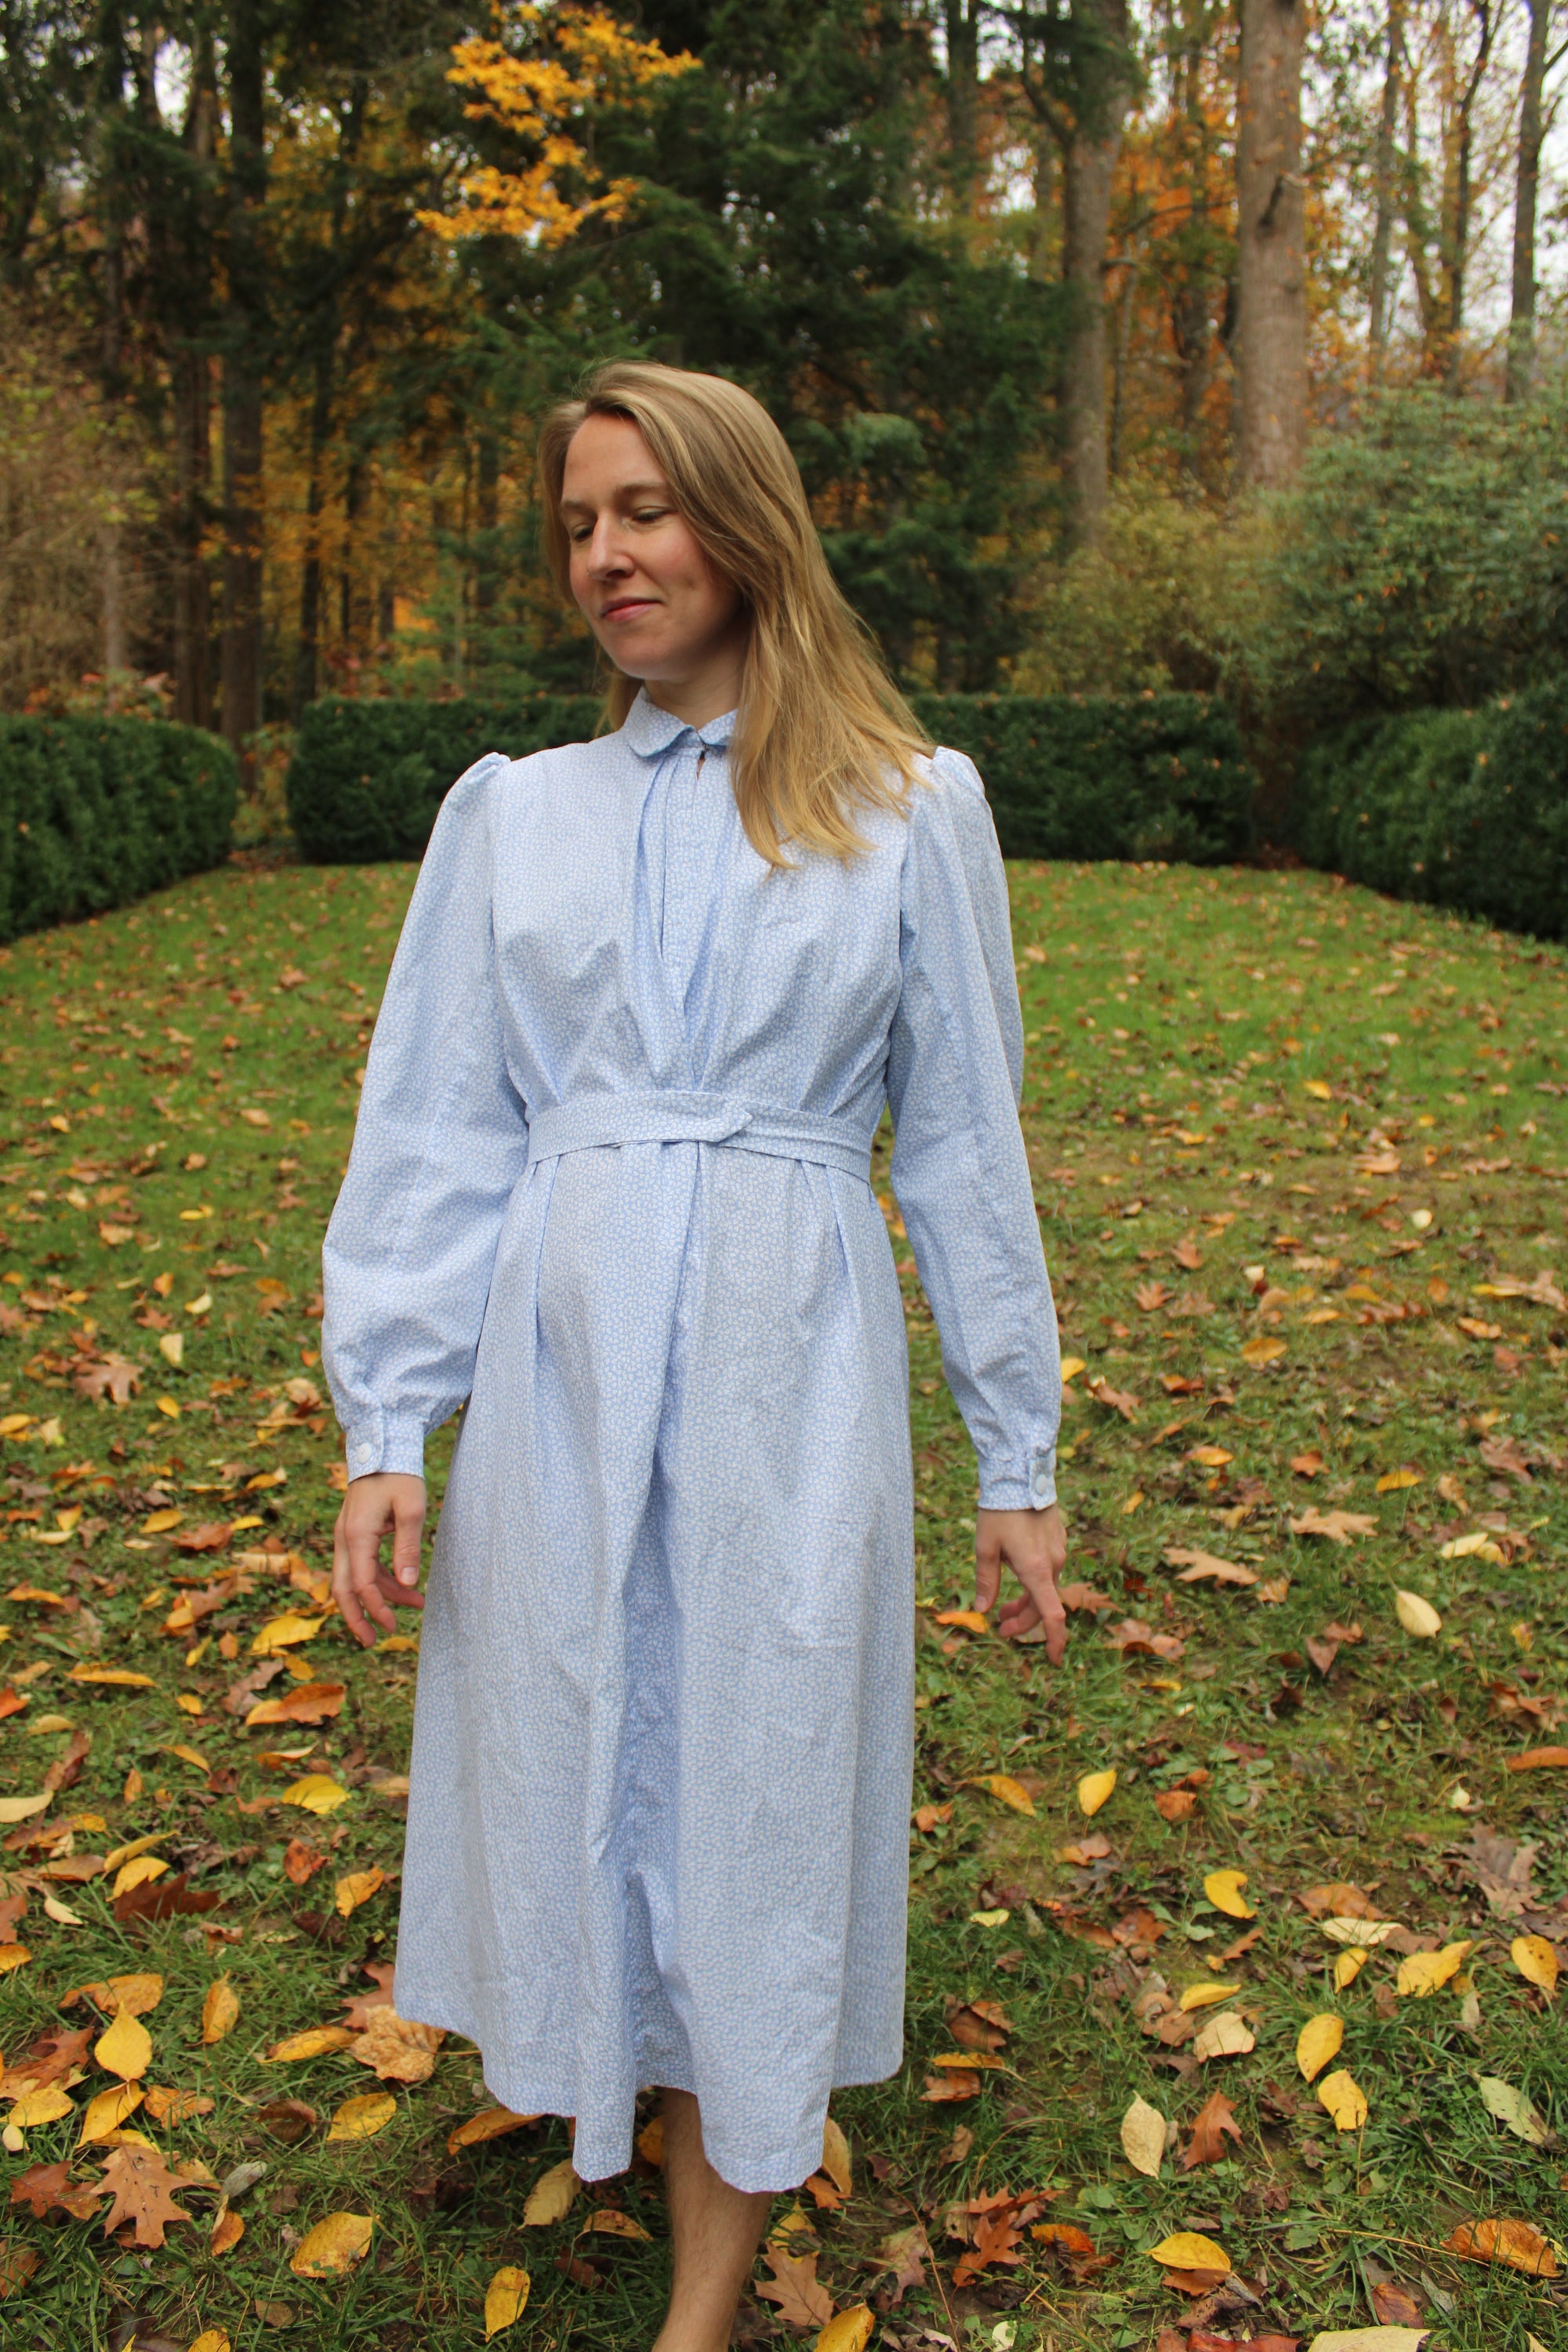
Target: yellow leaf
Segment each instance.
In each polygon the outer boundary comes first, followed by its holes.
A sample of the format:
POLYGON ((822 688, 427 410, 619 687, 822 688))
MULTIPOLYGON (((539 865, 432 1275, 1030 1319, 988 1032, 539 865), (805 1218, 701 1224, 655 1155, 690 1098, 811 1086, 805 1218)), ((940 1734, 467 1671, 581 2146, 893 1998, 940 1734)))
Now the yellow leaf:
POLYGON ((142 1853, 125 1863, 116 1874, 111 1892, 114 1899, 140 1885, 151 1882, 165 1873, 170 1866, 165 1860, 149 1853, 142 1853))
POLYGON ((288 1613, 268 1621, 255 1636, 251 1645, 251 1655, 265 1657, 285 1648, 311 1641, 318 1635, 326 1621, 324 1617, 309 1618, 294 1613, 288 1613))
POLYGON ((1241 1985, 1201 1981, 1185 1987, 1179 1998, 1179 2008, 1184 2012, 1220 2004, 1241 1991, 1241 1985))
POLYGON ((376 2135, 395 2118, 398 2108, 395 2097, 387 2092, 353 2096, 342 2103, 335 2111, 326 2136, 327 2142, 362 2140, 376 2135))
POLYGON ((1181 2231, 1168 2237, 1148 2251, 1149 2257, 1165 2267, 1179 2270, 1214 2270, 1228 2276, 1232 2268, 1230 2258, 1217 2242, 1197 2232, 1181 2231))
POLYGON ((1430 1602, 1418 1594, 1400 1589, 1395 1593, 1395 1611, 1401 1626, 1415 1638, 1427 1639, 1435 1637, 1441 1629, 1441 1617, 1430 1602))
POLYGON ((1227 2010, 1215 2012, 1201 2027, 1193 2042, 1193 2053, 1201 2063, 1217 2057, 1249 2053, 1256 2046, 1255 2037, 1239 2012, 1227 2010))
POLYGON ((163 1333, 158 1339, 159 1351, 169 1363, 177 1368, 183 1364, 184 1346, 184 1334, 177 1330, 163 1333))
POLYGON ((163 1977, 154 1973, 141 1971, 93 1981, 73 1989, 63 1997, 62 2006, 71 2006, 78 1999, 88 1998, 108 2016, 122 2011, 138 2018, 158 2008, 165 1990, 163 1977))
POLYGON ((180 1759, 204 1773, 209 1772, 211 1769, 208 1759, 192 1747, 179 1743, 166 1743, 164 1751, 180 1759))
POLYGON ((91 1684, 142 1688, 153 1687, 153 1678, 146 1675, 123 1669, 97 1666, 83 1663, 72 1667, 68 1679, 79 1684, 91 1684))
POLYGON ((1008 1775, 998 1773, 975 1777, 968 1784, 984 1788, 995 1798, 1016 1811, 1032 1818, 1035 1814, 1035 1806, 1028 1793, 1016 1780, 1008 1775))
POLYGON ((1336 1956, 1334 1966, 1334 1979, 1336 1989, 1342 1990, 1352 1985, 1370 1957, 1365 1949, 1345 1949, 1336 1956))
POLYGON ((521 2114, 500 2107, 491 2107, 470 2117, 453 2130, 447 2140, 448 2153, 454 2154, 463 2147, 480 2144, 510 2133, 540 2119, 537 2115, 521 2114))
POLYGON ((1135 2097, 1121 2120, 1120 2134, 1122 2148, 1132 2168, 1144 2177, 1158 2178, 1164 2157, 1167 2135, 1165 2118, 1140 2095, 1135 2097))
POLYGON ((860 2304, 836 2314, 816 2337, 814 2352, 864 2352, 871 2338, 875 2325, 874 2315, 868 2305, 860 2304))
POLYGON ((530 2191, 524 2206, 522 2220, 524 2226, 546 2226, 563 2219, 574 2200, 578 2183, 571 2160, 566 2159, 551 2168, 541 2176, 530 2191))
POLYGON ((324 2277, 346 2272, 362 2261, 368 2251, 374 2224, 374 2216, 343 2211, 327 2215, 306 2233, 291 2256, 290 2271, 302 2277, 324 2277))
POLYGON ((1540 1935, 1521 1935, 1510 1944, 1510 1956, 1518 1971, 1528 1980, 1542 1990, 1550 2000, 1553 1997, 1559 1975, 1559 1964, 1553 1947, 1540 1935))
POLYGON ((139 2081, 145 2075, 153 2055, 152 2042, 147 2031, 129 2010, 118 2010, 112 2021, 94 2047, 94 2062, 106 2073, 119 2076, 124 2082, 139 2081))
POLYGON ((973 1912, 969 1916, 971 1924, 976 1924, 987 1928, 993 1928, 1005 1924, 1011 1916, 1010 1910, 1004 1907, 973 1912))
POLYGON ((1472 1945, 1473 1938, 1451 1944, 1436 1952, 1413 1954, 1400 1960, 1395 1989, 1402 1997, 1427 1998, 1456 1976, 1472 1945))
POLYGON ((1368 1949, 1379 1947, 1398 1930, 1398 1923, 1393 1920, 1334 1915, 1321 1921, 1322 1932, 1332 1940, 1342 1945, 1368 1949))
POLYGON ((101 2142, 121 2127, 130 2116, 142 2105, 145 2095, 140 2082, 124 2082, 93 2097, 85 2109, 78 2147, 101 2142))
POLYGON ((1070 1355, 1062 1358, 1060 1367, 1060 1378, 1065 1386, 1088 1368, 1086 1360, 1070 1355))
POLYGON ((232 2352, 231 2341, 222 2329, 208 2329, 202 2332, 192 2343, 188 2348, 188 2352, 232 2352))
POLYGON ((613 2208, 596 2211, 584 2225, 586 2232, 613 2235, 630 2240, 648 2242, 650 2233, 631 2216, 613 2208))
POLYGON ((265 2053, 264 2063, 291 2063, 311 2059, 344 2049, 355 2039, 353 2032, 348 2028, 330 2026, 305 2030, 281 2041, 265 2053))
POLYGON ((147 1851, 155 1844, 163 1842, 167 1832, 152 1832, 117 1847, 104 1857, 102 1868, 104 1874, 115 1870, 125 1862, 147 1851))
POLYGON ((317 1815, 329 1814, 347 1801, 351 1792, 326 1774, 311 1774, 296 1780, 283 1794, 280 1801, 299 1807, 317 1815))
POLYGON ((53 1792, 47 1790, 39 1794, 24 1797, 11 1797, 0 1799, 0 1825, 15 1824, 32 1818, 47 1807, 51 1801, 53 1792))
POLYGON ((484 2311, 487 2341, 514 2323, 521 2315, 527 2305, 531 2285, 530 2273, 519 2266, 508 2265, 498 2270, 490 2281, 486 2294, 484 2311))
POLYGON ((1287 1353, 1286 1343, 1280 1339, 1260 1336, 1244 1342, 1241 1351, 1244 1360, 1255 1366, 1277 1360, 1287 1353))
POLYGON ((1247 1903, 1241 1890, 1247 1885, 1247 1874, 1230 1869, 1210 1873, 1204 1881, 1205 1895, 1214 1907, 1230 1916, 1243 1919, 1257 1916, 1255 1907, 1247 1903))
POLYGON ((1341 2069, 1324 2078, 1317 2086, 1317 2095, 1341 2132, 1359 2129, 1367 2120, 1368 2104, 1363 2093, 1346 2070, 1341 2069))
POLYGON ((1299 2036, 1296 2052, 1298 2066, 1305 2080, 1312 2082, 1331 2059, 1338 2054, 1343 2041, 1343 2021, 1334 2013, 1321 2013, 1311 2018, 1303 2026, 1299 2036))
POLYGON ((837 2121, 829 2115, 825 2125, 821 2168, 844 2198, 848 2198, 852 2193, 853 2183, 851 2153, 847 2137, 837 2121))
POLYGON ((335 1908, 345 1919, 357 1907, 371 1899, 385 1883, 385 1872, 378 1867, 347 1874, 337 1881, 334 1895, 335 1908))
POLYGON ((202 2014, 202 2042, 206 2045, 216 2043, 227 2034, 238 2019, 240 2004, 226 1975, 218 1979, 210 1986, 205 1998, 202 2014))
POLYGON ((1118 1774, 1115 1768, 1108 1768, 1080 1779, 1078 1784, 1077 1796, 1081 1812, 1087 1817, 1091 1817, 1100 1810, 1109 1800, 1117 1786, 1118 1774))
POLYGON ((180 1509, 172 1507, 156 1510, 142 1521, 142 1533, 152 1535, 163 1533, 181 1524, 185 1515, 180 1509))
POLYGON ((59 2119, 73 2113, 73 2104, 62 2088, 57 2084, 26 2094, 12 2105, 6 2118, 7 2125, 23 2130, 59 2119))
POLYGON ((1402 1468, 1383 1475, 1377 1479, 1375 1491, 1380 1494, 1401 1491, 1413 1487, 1420 1483, 1421 1473, 1408 1468, 1402 1468))
POLYGON ((203 1703, 198 1695, 188 1693, 177 1695, 175 1704, 181 1710, 193 1717, 200 1717, 203 1712, 203 1703))
POLYGON ((1320 1079, 1308 1079, 1303 1082, 1305 1091, 1317 1099, 1327 1101, 1332 1099, 1331 1085, 1320 1079))

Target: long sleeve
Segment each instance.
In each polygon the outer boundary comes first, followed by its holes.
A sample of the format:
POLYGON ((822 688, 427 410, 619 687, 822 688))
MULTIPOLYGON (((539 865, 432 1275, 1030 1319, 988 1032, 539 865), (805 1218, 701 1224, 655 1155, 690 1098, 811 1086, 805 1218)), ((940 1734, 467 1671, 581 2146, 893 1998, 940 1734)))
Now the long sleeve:
POLYGON ((1018 1116, 1024 1051, 1005 874, 979 776, 967 758, 944 749, 933 757, 931 787, 914 793, 903 883, 900 947, 903 988, 890 1038, 887 1091, 896 1130, 891 1178, 942 1341, 944 1371, 977 1452, 982 1507, 1043 1507, 1055 1500, 1056 1446, 1060 1417, 1060 1364, 1056 1320, 1018 1116))
POLYGON ((498 997, 491 922, 489 792, 509 763, 494 753, 467 771, 445 799, 409 907, 370 1050, 350 1165, 324 1242, 323 1360, 346 1441, 351 1478, 383 1470, 422 1474, 424 1440, 468 1397, 502 1219, 529 1151, 525 1108, 509 1076, 498 997))

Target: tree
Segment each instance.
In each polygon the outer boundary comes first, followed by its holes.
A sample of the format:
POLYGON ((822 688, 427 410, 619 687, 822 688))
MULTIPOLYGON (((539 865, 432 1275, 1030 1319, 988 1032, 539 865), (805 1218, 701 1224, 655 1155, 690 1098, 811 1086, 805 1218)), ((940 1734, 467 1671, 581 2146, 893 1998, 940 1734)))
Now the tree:
POLYGON ((1393 229, 1396 208, 1395 156, 1401 83, 1405 68, 1404 40, 1407 0, 1388 0, 1385 60, 1373 170, 1375 215, 1371 262, 1368 343, 1372 374, 1375 379, 1381 372, 1390 328, 1394 289, 1390 271, 1393 229))
POLYGON ((1237 319, 1235 342, 1238 374, 1237 473, 1246 487, 1274 488, 1292 478, 1300 466, 1306 440, 1306 285, 1300 93, 1306 0, 1241 0, 1237 155, 1237 319))
POLYGON ((1509 401, 1528 398, 1534 372, 1534 336, 1537 292, 1535 271, 1540 159, 1543 135, 1543 91, 1548 73, 1568 49, 1567 43, 1548 58, 1548 39, 1553 0, 1525 0, 1530 17, 1527 53, 1521 91, 1512 247, 1511 302, 1505 390, 1509 401))

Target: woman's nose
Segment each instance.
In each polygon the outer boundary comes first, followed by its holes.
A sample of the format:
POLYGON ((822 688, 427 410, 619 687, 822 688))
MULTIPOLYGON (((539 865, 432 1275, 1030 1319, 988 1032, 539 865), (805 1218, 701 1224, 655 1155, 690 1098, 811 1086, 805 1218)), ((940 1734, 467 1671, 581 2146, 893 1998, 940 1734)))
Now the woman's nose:
POLYGON ((626 568, 628 558, 621 541, 617 522, 613 517, 600 521, 595 527, 590 541, 588 558, 590 573, 595 577, 605 577, 626 568))

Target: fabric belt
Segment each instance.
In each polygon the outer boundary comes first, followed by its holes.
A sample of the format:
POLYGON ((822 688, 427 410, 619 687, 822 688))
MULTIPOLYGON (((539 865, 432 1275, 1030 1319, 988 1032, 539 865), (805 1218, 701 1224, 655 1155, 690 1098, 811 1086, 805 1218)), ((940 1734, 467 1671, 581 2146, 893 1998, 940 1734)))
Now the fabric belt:
POLYGON ((529 1162, 606 1145, 692 1140, 836 1168, 868 1182, 871 1149, 856 1119, 822 1118, 772 1107, 759 1108, 714 1093, 663 1091, 647 1094, 600 1094, 579 1097, 563 1105, 539 1108, 529 1119, 529 1162))

